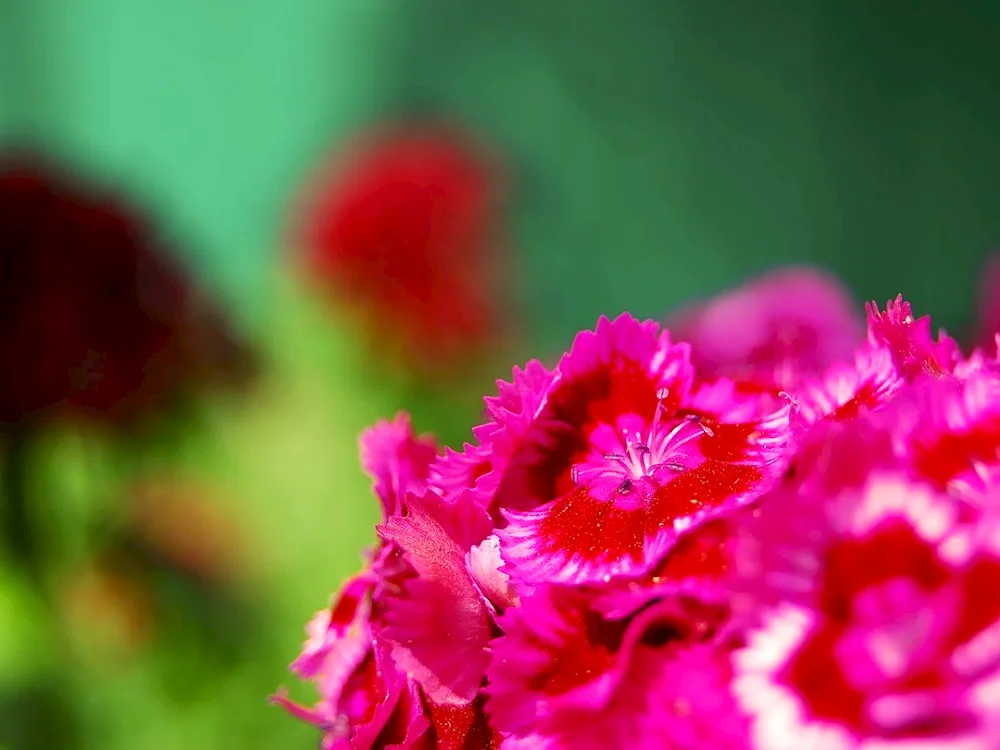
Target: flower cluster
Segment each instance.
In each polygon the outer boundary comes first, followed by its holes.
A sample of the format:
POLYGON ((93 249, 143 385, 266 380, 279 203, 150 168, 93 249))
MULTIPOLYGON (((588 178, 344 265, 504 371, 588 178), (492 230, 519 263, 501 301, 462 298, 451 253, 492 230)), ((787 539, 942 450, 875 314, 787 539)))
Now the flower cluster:
POLYGON ((734 333, 730 351, 707 315, 726 306, 723 299, 687 315, 688 342, 680 342, 658 324, 624 315, 581 333, 552 370, 533 360, 486 400, 488 419, 461 450, 439 451, 432 439, 415 435, 406 416, 374 426, 362 437, 362 458, 385 512, 368 564, 310 624, 308 642, 291 669, 319 688, 320 702, 306 709, 281 694, 275 700, 322 730, 325 750, 361 748, 552 750, 627 748, 983 748, 1000 746, 1000 457, 1000 372, 996 359, 977 351, 966 357, 947 335, 932 336, 929 318, 915 318, 907 301, 868 306, 868 330, 848 315, 834 332, 840 297, 815 295, 808 313, 775 304, 768 285, 739 292, 742 330, 756 337, 753 369, 728 368, 749 346, 734 333), (697 368, 699 345, 708 339, 716 366, 697 368), (790 318, 809 345, 789 345, 790 318), (831 357, 853 335, 846 359, 831 357))

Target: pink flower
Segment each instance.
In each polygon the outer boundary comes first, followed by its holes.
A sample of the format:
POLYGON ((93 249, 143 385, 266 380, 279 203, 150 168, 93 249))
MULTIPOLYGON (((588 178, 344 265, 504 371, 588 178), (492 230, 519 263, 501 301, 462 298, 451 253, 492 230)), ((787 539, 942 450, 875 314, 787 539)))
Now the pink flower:
POLYGON ((696 304, 672 316, 666 323, 676 338, 692 344, 692 360, 702 377, 722 375, 743 382, 750 381, 770 390, 791 389, 804 377, 816 377, 834 363, 849 360, 863 335, 860 318, 848 293, 834 277, 821 270, 805 267, 790 267, 766 274, 708 301, 696 304))
POLYGON ((617 619, 603 616, 585 591, 564 586, 543 586, 519 608, 509 610, 499 622, 505 634, 495 641, 490 664, 487 711, 496 726, 514 738, 531 739, 539 747, 594 749, 613 748, 712 747, 717 748, 742 747, 743 721, 726 689, 729 669, 726 648, 715 637, 726 610, 684 597, 663 598, 652 606, 617 619))
POLYGON ((543 389, 523 395, 521 401, 535 405, 525 420, 522 409, 510 435, 505 423, 487 433, 493 444, 503 445, 504 463, 492 470, 500 475, 489 503, 500 508, 507 525, 499 530, 501 552, 509 573, 523 583, 599 581, 618 574, 633 574, 648 569, 682 532, 750 499, 773 474, 787 438, 788 408, 769 413, 759 396, 742 396, 731 382, 695 383, 686 344, 675 344, 652 320, 642 324, 625 314, 614 321, 602 319, 594 332, 581 332, 551 377, 538 379, 543 389))
POLYGON ((986 594, 1000 587, 1000 539, 995 528, 971 530, 960 523, 956 503, 897 473, 873 473, 864 487, 832 493, 784 488, 765 500, 758 520, 750 526, 739 569, 756 594, 755 627, 748 636, 748 645, 734 656, 734 694, 753 721, 752 736, 756 747, 793 748, 808 746, 839 748, 909 747, 904 741, 974 738, 980 718, 969 699, 975 682, 1000 665, 1000 598, 986 594))
POLYGON ((581 333, 552 370, 533 360, 486 400, 488 420, 459 451, 438 452, 432 440, 415 435, 405 415, 373 427, 362 438, 362 459, 385 511, 369 570, 348 583, 333 607, 310 624, 310 639, 292 669, 319 687, 320 701, 312 709, 277 700, 323 730, 327 748, 574 750, 686 748, 871 750, 994 747, 1000 736, 1000 369, 979 351, 964 360, 949 338, 931 339, 928 319, 916 320, 899 299, 884 312, 870 310, 870 335, 841 360, 823 364, 783 351, 787 368, 767 372, 790 383, 785 392, 695 371, 688 343, 677 343, 656 324, 624 315, 581 333))

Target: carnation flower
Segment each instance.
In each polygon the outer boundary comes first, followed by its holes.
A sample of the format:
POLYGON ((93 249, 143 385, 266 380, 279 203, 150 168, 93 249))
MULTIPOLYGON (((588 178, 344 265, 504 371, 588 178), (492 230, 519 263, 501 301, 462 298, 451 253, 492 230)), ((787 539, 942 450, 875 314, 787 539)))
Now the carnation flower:
MULTIPOLYGON (((322 729, 326 747, 537 750, 815 748, 827 750, 993 747, 1000 734, 1000 372, 979 351, 965 357, 945 335, 932 339, 929 319, 916 319, 900 298, 881 311, 869 308, 869 335, 835 356, 819 342, 751 363, 733 380, 658 325, 623 315, 579 334, 552 369, 532 360, 486 399, 487 420, 460 449, 438 451, 432 440, 415 436, 406 417, 379 424, 362 437, 363 459, 385 513, 368 567, 311 627, 311 637, 292 669, 317 684, 322 699, 311 710, 277 699, 322 729)), ((845 330, 817 309, 813 329, 845 330)), ((758 289, 762 310, 786 309, 758 289)))
POLYGON ((408 364, 443 373, 443 365, 493 343, 500 329, 497 313, 500 266, 497 212, 500 188, 492 160, 464 134, 451 127, 423 126, 391 129, 368 136, 319 172, 307 187, 295 217, 293 243, 305 252, 306 271, 334 295, 339 295, 367 317, 372 327, 372 343, 381 347, 398 347, 408 364))
MULTIPOLYGON (((909 478, 900 470, 873 469, 864 485, 832 490, 829 483, 787 485, 761 501, 761 512, 743 528, 744 538, 737 566, 752 595, 740 605, 757 625, 750 630, 747 645, 735 655, 733 692, 753 721, 752 737, 755 747, 774 748, 812 746, 830 748, 911 747, 905 742, 924 741, 927 747, 945 747, 944 741, 974 741, 983 718, 970 701, 976 683, 1000 664, 1000 599, 994 593, 1000 583, 1000 526, 964 526, 955 500, 909 478)), ((832 452, 849 454, 862 464, 866 460, 845 431, 820 437, 832 452)))
POLYGON ((526 394, 523 399, 540 404, 526 420, 523 412, 497 428, 489 439, 501 443, 509 458, 491 469, 497 475, 496 490, 488 503, 499 508, 505 525, 499 531, 502 555, 511 575, 526 583, 554 582, 577 583, 648 570, 683 532, 750 499, 775 472, 788 432, 788 408, 770 411, 758 395, 742 395, 729 380, 696 381, 685 344, 677 344, 653 321, 642 323, 625 314, 614 321, 602 319, 594 331, 581 333, 558 365, 555 377, 540 380, 544 392, 526 394))

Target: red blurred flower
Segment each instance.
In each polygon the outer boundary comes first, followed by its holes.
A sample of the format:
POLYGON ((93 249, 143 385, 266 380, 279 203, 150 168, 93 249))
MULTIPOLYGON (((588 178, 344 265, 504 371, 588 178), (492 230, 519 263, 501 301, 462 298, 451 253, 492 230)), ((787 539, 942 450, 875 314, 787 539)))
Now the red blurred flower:
POLYGON ((0 155, 0 350, 4 351, 5 365, 0 371, 0 423, 17 423, 66 409, 108 421, 140 416, 175 393, 176 387, 209 374, 242 371, 246 353, 227 335, 219 318, 199 301, 183 275, 161 251, 156 230, 131 206, 116 196, 101 194, 43 160, 23 154, 0 155))
POLYGON ((499 183, 489 157, 463 135, 445 126, 389 131, 367 137, 323 168, 307 188, 295 218, 293 241, 306 253, 306 267, 323 285, 357 307, 371 321, 374 342, 381 348, 397 348, 410 363, 430 367, 489 344, 498 331, 496 288, 499 280, 496 223, 499 183))

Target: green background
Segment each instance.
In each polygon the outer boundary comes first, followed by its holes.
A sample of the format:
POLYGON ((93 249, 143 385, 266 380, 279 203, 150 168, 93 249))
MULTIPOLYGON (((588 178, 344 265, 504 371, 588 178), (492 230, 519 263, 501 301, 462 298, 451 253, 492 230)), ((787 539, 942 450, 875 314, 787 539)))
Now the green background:
POLYGON ((5 45, 13 71, 3 119, 88 165, 129 182, 158 210, 208 275, 252 318, 273 266, 282 213, 290 192, 324 149, 365 124, 415 109, 448 113, 480 129, 507 156, 519 179, 512 219, 523 273, 520 301, 543 339, 553 345, 600 314, 628 308, 649 315, 778 263, 807 259, 831 266, 847 278, 860 296, 884 298, 902 290, 951 327, 964 321, 978 261, 999 238, 1000 115, 1000 6, 987 2, 668 2, 389 2, 385 0, 176 0, 34 0, 8 4, 5 45))
MULTIPOLYGON (((477 416, 478 381, 459 396, 427 393, 373 377, 356 356, 361 344, 274 273, 281 265, 283 217, 291 194, 327 150, 368 125, 415 113, 444 114, 475 129, 504 156, 515 178, 509 226, 518 270, 516 304, 528 330, 518 358, 552 355, 600 314, 625 310, 652 317, 769 267, 791 262, 817 262, 839 272, 860 300, 904 293, 951 330, 970 325, 978 266, 1000 239, 1000 5, 987 2, 720 2, 602 2, 311 0, 15 0, 0 5, 0 133, 11 143, 35 142, 101 177, 121 182, 154 211, 193 266, 226 298, 267 356, 267 376, 251 403, 213 405, 204 423, 145 459, 169 474, 196 477, 226 489, 229 511, 247 528, 254 554, 241 591, 259 627, 235 665, 219 666, 184 618, 140 660, 122 667, 91 656, 68 665, 42 645, 46 618, 16 575, 0 572, 0 691, 18 691, 28 673, 55 674, 82 716, 78 745, 96 750, 315 747, 315 734, 264 703, 300 646, 304 623, 359 561, 360 548, 371 540, 375 507, 355 460, 356 435, 363 426, 404 406, 416 410, 418 426, 457 440, 477 416)), ((115 447, 55 437, 44 471, 63 527, 108 499, 132 469, 115 447)), ((0 705, 0 745, 5 721, 23 719, 17 703, 0 705)))

